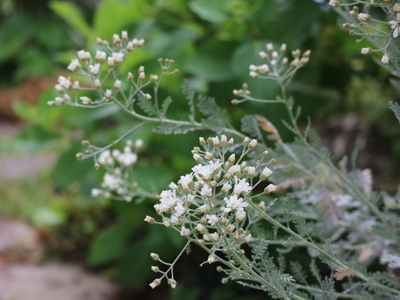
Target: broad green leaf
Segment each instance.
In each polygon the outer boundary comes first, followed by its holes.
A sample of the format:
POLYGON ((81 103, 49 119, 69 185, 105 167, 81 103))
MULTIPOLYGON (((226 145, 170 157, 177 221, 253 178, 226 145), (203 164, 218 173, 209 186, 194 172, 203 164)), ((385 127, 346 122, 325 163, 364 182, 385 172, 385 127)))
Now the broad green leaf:
POLYGON ((139 186, 144 189, 153 192, 159 192, 167 187, 169 183, 173 180, 174 175, 172 170, 167 166, 159 165, 151 165, 145 161, 141 161, 135 166, 134 171, 135 176, 139 186), (154 176, 155 173, 158 176, 154 176))
POLYGON ((71 27, 75 29, 85 37, 88 38, 91 34, 91 30, 89 25, 84 18, 78 6, 73 3, 64 1, 54 1, 49 4, 53 11, 66 21, 71 27))
POLYGON ((72 184, 75 184, 87 190, 83 190, 81 191, 89 193, 95 181, 94 177, 95 173, 93 165, 93 160, 87 159, 79 162, 76 158, 76 153, 80 152, 84 149, 80 144, 78 145, 72 146, 69 150, 65 151, 59 158, 54 169, 53 174, 53 178, 56 186, 64 189, 68 187, 72 184))
POLYGON ((223 0, 194 0, 189 3, 190 9, 200 17, 204 20, 215 23, 219 23, 224 21, 228 19, 229 15, 224 11, 224 7, 227 1, 223 0))
POLYGON ((191 44, 195 40, 198 35, 198 32, 191 28, 178 28, 177 30, 171 31, 160 32, 148 42, 147 48, 158 56, 172 58, 177 58, 182 55, 183 50, 191 44))
POLYGON ((192 57, 187 63, 185 67, 187 71, 199 77, 209 81, 222 81, 226 80, 231 79, 233 75, 232 73, 230 61, 230 54, 231 50, 234 46, 230 43, 216 42, 212 42, 207 44, 198 50, 197 55, 192 57))
POLYGON ((90 249, 89 253, 88 262, 93 265, 98 265, 111 262, 119 258, 124 252, 127 246, 128 239, 132 232, 132 228, 131 224, 126 224, 122 223, 106 229, 100 232, 93 242, 90 249))
POLYGON ((146 18, 150 15, 150 5, 148 1, 126 0, 103 0, 98 6, 95 12, 93 25, 95 33, 102 38, 106 39, 110 39, 114 33, 118 33, 122 30, 126 29, 127 25, 146 18))
POLYGON ((22 118, 31 122, 32 123, 40 126, 44 129, 50 132, 55 132, 55 123, 59 121, 62 115, 62 110, 47 105, 47 101, 55 98, 56 94, 55 89, 49 89, 41 95, 41 97, 36 105, 32 105, 22 102, 18 102, 14 103, 13 108, 16 114, 22 118))

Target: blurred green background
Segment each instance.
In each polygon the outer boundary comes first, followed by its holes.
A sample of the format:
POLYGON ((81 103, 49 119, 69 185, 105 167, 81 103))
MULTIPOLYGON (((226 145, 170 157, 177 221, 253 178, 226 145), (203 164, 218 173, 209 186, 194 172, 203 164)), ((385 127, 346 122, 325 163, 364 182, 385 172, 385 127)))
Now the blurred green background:
MULTIPOLYGON (((46 103, 57 95, 52 85, 59 75, 68 76, 65 67, 80 49, 94 50, 96 37, 111 40, 112 34, 127 30, 130 37, 145 38, 144 48, 134 52, 124 65, 124 71, 136 71, 141 64, 149 74, 158 70, 157 58, 173 58, 181 74, 168 77, 161 87, 161 95, 171 95, 174 100, 173 114, 175 118, 185 117, 186 109, 181 90, 184 78, 191 78, 198 93, 210 95, 231 113, 232 122, 239 128, 241 116, 250 113, 262 114, 280 129, 285 140, 290 141, 291 136, 280 120, 287 118, 281 107, 246 104, 237 107, 231 106, 232 90, 247 82, 254 96, 265 98, 276 97, 276 86, 266 81, 254 80, 248 76, 248 65, 261 63, 258 53, 270 41, 278 47, 285 42, 289 49, 312 50, 310 63, 298 73, 289 89, 297 104, 302 106, 302 123, 310 117, 323 142, 330 148, 334 159, 350 154, 355 147, 359 152, 358 167, 373 169, 375 187, 393 192, 400 179, 400 174, 394 163, 400 159, 400 141, 397 121, 388 108, 388 102, 398 100, 398 91, 391 84, 389 74, 375 64, 371 58, 360 55, 360 49, 368 44, 356 44, 353 38, 339 28, 336 15, 324 1, 290 0, 114 0, 58 1, 3 0, 0 7, 0 117, 2 122, 24 125, 17 135, 0 138, 0 160, 16 155, 39 154, 55 158, 54 166, 34 176, 0 183, 1 204, 0 217, 10 217, 25 220, 45 232, 48 258, 79 262, 116 280, 127 289, 119 299, 216 299, 266 299, 265 295, 234 285, 223 286, 219 284, 221 277, 211 268, 196 266, 205 259, 201 251, 193 249, 194 255, 184 258, 177 270, 178 289, 172 291, 164 284, 152 292, 147 285, 152 280, 150 252, 157 252, 166 260, 173 258, 184 241, 165 228, 150 226, 142 220, 147 214, 154 215, 151 200, 139 204, 90 199, 90 189, 97 186, 101 177, 93 168, 93 161, 76 162, 75 154, 81 150, 80 141, 88 138, 94 145, 106 145, 132 125, 130 118, 112 109, 86 110, 68 107, 49 107, 46 103)), ((198 135, 208 136, 212 133, 196 132, 185 135, 167 136, 153 134, 147 126, 135 136, 144 140, 146 149, 140 154, 137 168, 138 180, 147 189, 158 192, 190 170, 193 162, 189 151, 197 144, 198 135)))

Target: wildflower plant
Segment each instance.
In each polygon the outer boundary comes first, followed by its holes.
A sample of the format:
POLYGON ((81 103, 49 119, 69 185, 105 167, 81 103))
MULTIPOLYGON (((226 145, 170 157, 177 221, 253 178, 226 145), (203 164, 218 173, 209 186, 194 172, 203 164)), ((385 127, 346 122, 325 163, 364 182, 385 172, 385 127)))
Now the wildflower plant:
MULTIPOLYGON (((209 254, 204 264, 215 264, 218 271, 224 274, 223 283, 233 279, 246 286, 267 292, 275 299, 398 299, 400 295, 400 282, 388 272, 371 272, 368 268, 371 262, 378 260, 392 270, 400 268, 398 221, 399 199, 386 194, 372 191, 372 175, 370 170, 348 169, 348 159, 344 158, 338 165, 333 162, 309 125, 302 131, 297 123, 301 110, 287 93, 287 88, 296 72, 308 63, 312 51, 288 51, 286 44, 278 46, 269 43, 259 54, 263 64, 249 66, 249 76, 261 80, 274 80, 281 90, 275 99, 254 98, 247 83, 233 92, 232 104, 238 105, 244 102, 280 103, 290 118, 284 123, 295 136, 293 143, 283 142, 275 126, 262 115, 248 115, 242 119, 240 132, 231 125, 227 112, 210 97, 197 96, 189 82, 185 82, 183 92, 188 104, 188 119, 176 120, 167 116, 173 98, 160 99, 159 87, 163 77, 177 73, 172 59, 159 59, 160 73, 148 75, 141 65, 136 73, 120 74, 121 67, 128 54, 144 44, 144 40, 130 39, 124 30, 120 35, 114 35, 111 43, 98 39, 101 49, 94 54, 81 50, 67 69, 89 78, 83 84, 70 78, 60 77, 56 86, 60 96, 48 103, 53 106, 69 105, 87 108, 114 105, 139 122, 112 143, 104 147, 97 147, 84 140, 85 151, 76 155, 78 159, 93 157, 96 169, 105 168, 105 173, 100 188, 93 190, 92 195, 124 200, 151 198, 156 199, 154 216, 146 216, 144 221, 170 228, 188 241, 172 263, 166 262, 155 252, 150 255, 158 264, 150 268, 159 275, 150 285, 153 289, 165 280, 173 288, 177 285, 174 268, 180 256, 196 244, 209 254), (215 133, 199 138, 199 145, 192 149, 193 163, 191 170, 158 194, 153 194, 140 188, 134 181, 134 166, 140 157, 141 141, 127 142, 122 150, 111 149, 146 123, 154 123, 154 132, 163 134, 182 133, 197 130, 207 130, 215 133), (310 268, 308 274, 301 263, 284 255, 293 251, 304 251, 310 268), (272 247, 282 254, 274 257, 268 251, 272 247), (271 139, 274 143, 273 147, 266 146, 271 139), (321 272, 322 265, 330 271, 321 272), (81 93, 90 92, 90 96, 81 93)), ((352 33, 374 41, 383 40, 383 46, 362 52, 366 54, 378 51, 390 56, 398 38, 397 5, 391 1, 380 1, 348 3, 344 1, 329 1, 342 16, 351 20, 346 26, 352 33), (382 9, 390 20, 380 21, 372 13, 372 9, 382 9)), ((394 59, 381 58, 385 65, 394 59)), ((394 112, 399 113, 396 104, 392 104, 394 112)))
POLYGON ((397 61, 399 54, 399 40, 398 42, 400 23, 400 4, 395 1, 381 1, 377 0, 363 1, 331 0, 329 3, 339 14, 342 18, 342 25, 344 29, 348 30, 349 35, 357 37, 356 42, 360 44, 363 40, 367 40, 371 45, 367 47, 362 47, 361 53, 367 55, 374 53, 379 53, 382 64, 392 66, 391 73, 398 77, 398 73, 400 66, 397 61))

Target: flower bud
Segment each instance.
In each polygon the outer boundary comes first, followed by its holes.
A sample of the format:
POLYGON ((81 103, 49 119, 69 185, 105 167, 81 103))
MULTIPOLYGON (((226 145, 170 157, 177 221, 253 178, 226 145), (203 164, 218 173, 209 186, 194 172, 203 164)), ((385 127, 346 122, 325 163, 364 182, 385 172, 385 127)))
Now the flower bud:
POLYGON ((155 253, 151 253, 150 255, 151 257, 154 261, 158 261, 159 259, 159 255, 155 253))
POLYGON ((155 219, 153 217, 147 216, 145 216, 147 217, 143 220, 149 223, 150 224, 154 224, 155 223, 155 219))
POLYGON ((160 268, 156 266, 152 266, 151 269, 153 272, 157 273, 161 270, 158 269, 160 268))
POLYGON ((270 184, 264 189, 264 193, 268 194, 276 190, 277 187, 275 185, 271 184, 270 184))
POLYGON ((203 225, 199 224, 197 224, 196 228, 201 234, 205 234, 207 231, 207 230, 203 225))
POLYGON ((151 283, 149 284, 152 289, 153 289, 161 283, 161 280, 160 279, 156 279, 151 283))
POLYGON ((260 176, 260 180, 262 181, 265 180, 273 173, 272 170, 267 167, 265 167, 260 176))

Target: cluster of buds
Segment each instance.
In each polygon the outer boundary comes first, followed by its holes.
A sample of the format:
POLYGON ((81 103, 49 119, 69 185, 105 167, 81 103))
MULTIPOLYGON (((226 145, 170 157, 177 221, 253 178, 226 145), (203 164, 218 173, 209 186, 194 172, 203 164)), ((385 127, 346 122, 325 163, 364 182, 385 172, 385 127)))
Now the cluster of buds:
POLYGON ((272 43, 268 43, 266 46, 267 51, 262 51, 258 54, 265 62, 264 64, 256 66, 257 65, 250 65, 249 68, 250 70, 249 75, 254 78, 262 78, 283 81, 291 77, 298 69, 302 67, 308 62, 311 51, 309 50, 301 54, 300 50, 294 50, 291 54, 291 58, 287 57, 287 49, 286 44, 282 44, 278 50, 275 49, 272 43))
POLYGON ((77 154, 78 159, 83 157, 85 155, 93 155, 95 159, 95 168, 97 169, 104 168, 106 171, 103 176, 103 180, 101 184, 101 188, 96 188, 92 189, 91 193, 93 197, 101 196, 112 199, 130 201, 136 195, 137 183, 133 182, 132 178, 131 178, 133 166, 137 163, 137 153, 141 148, 143 144, 143 141, 139 139, 134 144, 129 139, 126 143, 123 150, 121 151, 117 149, 109 150, 109 149, 99 152, 97 148, 93 146, 87 141, 83 141, 82 144, 88 148, 85 152, 85 154, 81 153, 77 154), (96 153, 100 153, 97 156, 96 153))
POLYGON ((123 31, 120 35, 114 34, 112 43, 98 38, 97 43, 103 49, 97 50, 95 56, 87 51, 83 50, 77 51, 77 58, 72 59, 70 64, 66 67, 69 71, 78 73, 89 78, 91 87, 86 86, 89 83, 85 82, 85 88, 80 86, 83 85, 77 80, 73 80, 69 77, 60 76, 55 88, 61 95, 54 100, 48 102, 49 105, 54 106, 66 104, 76 106, 91 106, 105 104, 115 97, 121 87, 121 81, 116 78, 112 79, 106 88, 106 80, 110 81, 108 74, 114 70, 119 68, 126 58, 127 54, 138 48, 142 47, 144 43, 144 39, 137 39, 129 40, 127 32, 123 31), (81 90, 88 91, 93 91, 96 95, 94 100, 86 96, 79 97, 77 92, 81 90), (107 75, 102 76, 104 68, 107 75))
POLYGON ((400 31, 400 4, 387 0, 384 1, 372 0, 369 3, 365 1, 358 1, 332 0, 328 4, 337 9, 337 11, 349 21, 343 24, 343 28, 348 30, 350 36, 356 36, 361 37, 355 41, 359 43, 365 39, 370 40, 376 47, 363 47, 360 52, 367 55, 376 52, 383 53, 380 61, 384 64, 389 64, 390 60, 388 49, 392 41, 399 36, 400 31), (375 14, 370 12, 374 9, 379 9, 385 13, 383 14, 375 14), (378 16, 382 19, 377 19, 378 16))
MULTIPOLYGON (((123 31, 120 35, 114 33, 112 43, 98 38, 97 42, 101 49, 96 51, 95 55, 87 51, 83 50, 77 51, 77 58, 73 58, 67 69, 72 72, 75 72, 89 79, 82 83, 77 80, 73 80, 69 77, 59 76, 55 89, 61 94, 53 100, 47 103, 52 106, 67 105, 83 107, 96 107, 116 103, 121 107, 128 109, 138 96, 148 100, 152 98, 149 93, 144 92, 144 88, 152 83, 157 85, 161 76, 151 74, 146 76, 145 67, 140 65, 136 79, 133 74, 129 72, 126 79, 127 87, 130 86, 129 95, 125 95, 123 80, 119 75, 120 68, 129 53, 138 48, 142 47, 144 43, 144 39, 137 39, 129 40, 127 31, 123 31), (79 91, 90 92, 90 95, 80 95, 79 91), (119 93, 123 96, 118 97, 119 93)), ((169 70, 175 61, 168 59, 159 59, 162 75, 177 74, 178 70, 169 70)))
MULTIPOLYGON (((246 254, 241 245, 251 242, 253 238, 250 229, 252 224, 260 220, 258 209, 265 209, 265 202, 254 203, 253 198, 274 192, 277 186, 271 184, 264 184, 274 172, 267 166, 275 160, 267 161, 268 151, 264 151, 260 159, 251 166, 246 159, 249 153, 257 147, 257 140, 246 138, 238 151, 233 139, 223 135, 206 139, 200 138, 200 147, 195 147, 192 151, 193 157, 197 164, 192 168, 192 172, 181 177, 177 183, 170 183, 170 189, 161 192, 159 202, 154 206, 157 213, 163 220, 157 221, 148 215, 145 220, 150 224, 157 223, 176 230, 191 242, 200 243, 209 249, 209 257, 205 263, 211 263, 221 260, 226 253, 246 254), (258 196, 254 194, 258 191, 258 196)), ((163 273, 159 281, 166 277, 170 279, 169 271, 163 273)), ((153 282, 152 287, 157 285, 153 282)))

